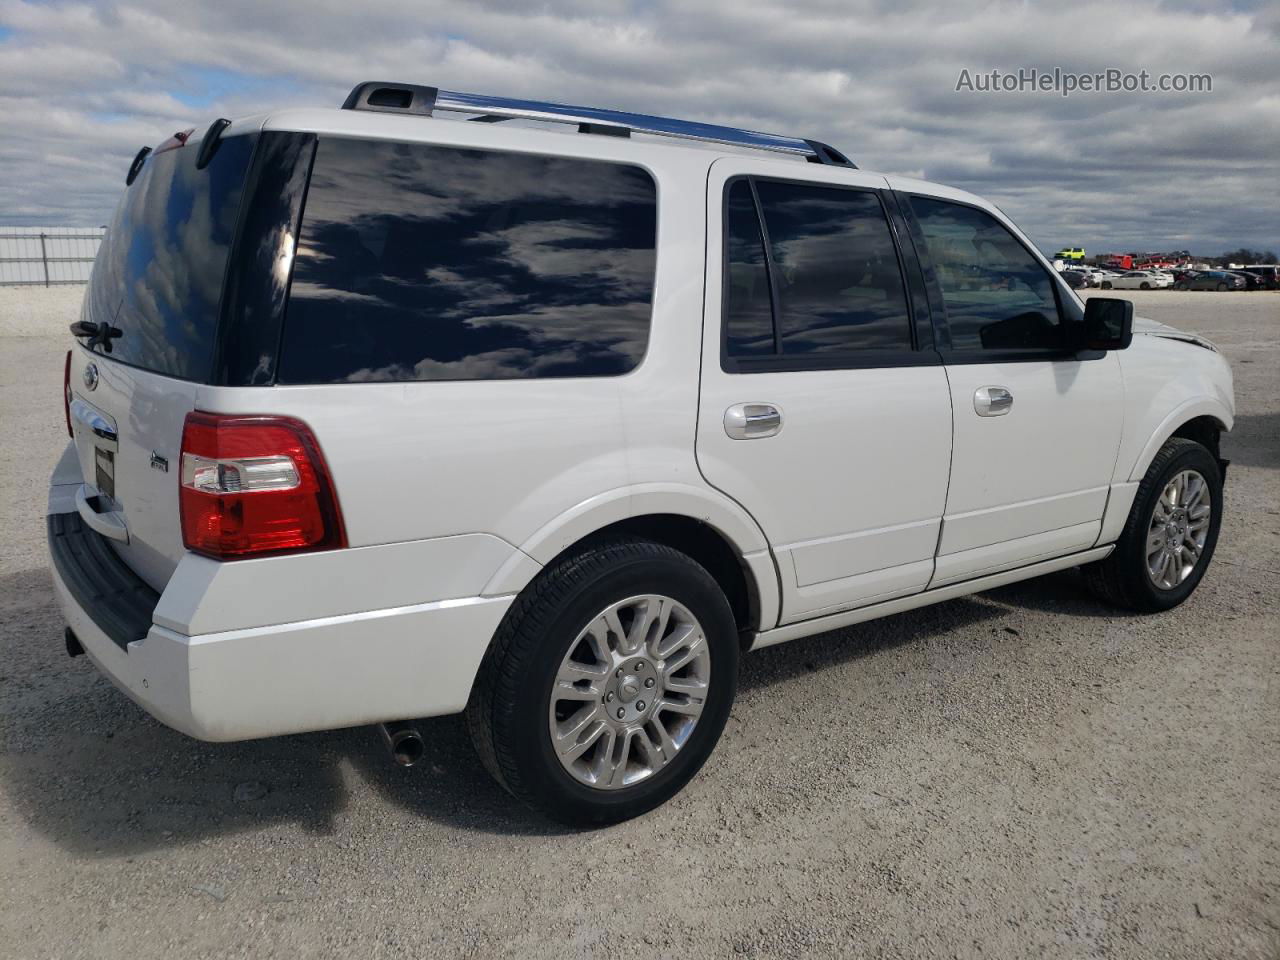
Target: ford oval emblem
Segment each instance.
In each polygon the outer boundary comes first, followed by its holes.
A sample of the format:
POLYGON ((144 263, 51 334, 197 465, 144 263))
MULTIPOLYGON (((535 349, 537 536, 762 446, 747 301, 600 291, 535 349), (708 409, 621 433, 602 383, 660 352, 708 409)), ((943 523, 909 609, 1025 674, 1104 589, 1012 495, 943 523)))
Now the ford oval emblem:
POLYGON ((85 368, 83 374, 83 382, 86 388, 91 391, 97 388, 99 380, 99 372, 95 362, 89 362, 85 368))

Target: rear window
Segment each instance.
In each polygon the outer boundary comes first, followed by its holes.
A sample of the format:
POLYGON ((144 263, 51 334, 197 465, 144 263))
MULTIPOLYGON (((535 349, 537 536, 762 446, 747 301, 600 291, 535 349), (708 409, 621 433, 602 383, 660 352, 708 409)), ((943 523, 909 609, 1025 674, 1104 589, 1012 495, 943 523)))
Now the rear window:
POLYGON ((612 376, 628 372, 640 362, 648 341, 655 262, 656 188, 652 177, 639 167, 598 161, 424 145, 321 138, 306 199, 279 359, 279 382, 314 383, 612 376))
POLYGON ((880 200, 874 192, 761 179, 756 184, 774 270, 780 316, 777 321, 783 354, 833 354, 876 349, 911 350, 909 317, 904 284, 888 222, 880 200))
POLYGON ((739 178, 730 182, 726 197, 726 251, 724 325, 724 358, 735 372, 744 372, 739 362, 768 358, 779 363, 834 365, 872 360, 875 353, 912 351, 908 302, 894 242, 880 198, 871 190, 766 179, 739 178))
POLYGON ((234 234, 243 185, 256 137, 247 135, 223 138, 209 165, 201 171, 194 166, 199 149, 194 143, 149 157, 135 182, 126 189, 100 248, 85 296, 83 319, 97 323, 107 321, 122 331, 111 343, 111 357, 132 365, 177 378, 206 381, 211 368, 224 276, 234 234))

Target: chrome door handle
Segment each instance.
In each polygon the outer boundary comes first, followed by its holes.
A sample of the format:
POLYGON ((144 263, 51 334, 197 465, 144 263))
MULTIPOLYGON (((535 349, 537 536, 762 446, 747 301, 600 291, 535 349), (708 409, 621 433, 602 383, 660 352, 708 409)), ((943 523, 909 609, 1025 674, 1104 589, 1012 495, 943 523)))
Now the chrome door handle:
POLYGON ((733 439, 754 439, 770 437, 780 433, 782 418, 780 410, 772 404, 762 403, 739 403, 728 408, 724 416, 724 426, 726 434, 733 439))
POLYGON ((974 396, 974 406, 977 413, 980 417, 992 417, 1006 415, 1013 406, 1013 395, 1008 389, 998 386, 984 386, 977 389, 974 396))

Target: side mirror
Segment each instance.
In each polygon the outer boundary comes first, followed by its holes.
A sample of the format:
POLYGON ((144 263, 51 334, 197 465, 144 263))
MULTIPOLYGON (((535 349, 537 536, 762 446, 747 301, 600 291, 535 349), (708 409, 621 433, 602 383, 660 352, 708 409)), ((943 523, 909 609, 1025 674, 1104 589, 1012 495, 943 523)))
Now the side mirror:
POLYGON ((1119 350, 1127 348, 1132 341, 1133 305, 1131 301, 1117 298, 1101 297, 1090 297, 1085 303, 1084 324, 1084 347, 1090 350, 1119 350))

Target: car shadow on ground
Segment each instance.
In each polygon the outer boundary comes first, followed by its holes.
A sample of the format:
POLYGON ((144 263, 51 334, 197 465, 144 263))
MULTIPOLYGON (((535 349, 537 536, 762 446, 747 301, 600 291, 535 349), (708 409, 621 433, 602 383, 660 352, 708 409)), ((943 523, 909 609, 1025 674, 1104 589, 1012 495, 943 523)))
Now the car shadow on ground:
POLYGON ((764 648, 747 654, 742 661, 738 691, 746 692, 765 688, 805 674, 832 669, 918 642, 947 631, 973 628, 984 622, 1001 617, 1005 611, 976 597, 964 597, 951 601, 863 622, 764 648))
POLYGON ((207 744, 189 738, 156 722, 103 678, 85 656, 70 660, 62 639, 63 621, 53 601, 52 583, 47 569, 33 569, 0 576, 0 792, 5 813, 19 818, 72 853, 90 856, 127 855, 290 822, 320 834, 328 831, 347 803, 341 736, 315 734, 235 744, 207 744))
POLYGON ((980 596, 1010 608, 1039 611, 1070 617, 1108 619, 1126 615, 1123 611, 1100 600, 1086 586, 1084 578, 1078 569, 1070 569, 1033 579, 1021 581, 987 591, 980 596))
POLYGON ((0 577, 0 815, 7 813, 79 857, 128 857, 246 832, 301 828, 320 836, 339 834, 354 792, 365 782, 388 800, 411 811, 464 829, 511 834, 555 834, 565 830, 514 802, 482 769, 460 717, 425 719, 418 722, 429 748, 425 761, 410 770, 394 766, 374 726, 223 744, 198 742, 157 722, 107 681, 85 657, 69 659, 62 640, 63 622, 55 604, 48 570, 32 569, 0 577))
MULTIPOLYGON (((95 857, 131 856, 243 832, 300 827, 321 836, 335 834, 360 780, 400 809, 455 829, 509 835, 552 836, 572 832, 517 803, 487 775, 473 749, 461 716, 421 719, 417 724, 427 743, 426 759, 410 770, 394 766, 373 726, 228 744, 204 744, 161 725, 117 691, 85 658, 67 659, 47 570, 30 570, 0 578, 0 597, 12 598, 0 614, 0 653, 6 664, 0 683, 0 786, 11 809, 36 830, 77 855, 95 857)), ((1011 608, 1049 609, 1076 617, 1113 615, 1090 598, 1076 577, 1060 574, 973 597, 955 600, 759 651, 744 658, 740 684, 743 692, 763 689, 808 672, 835 668, 948 630, 967 629, 1008 616, 1011 608)), ((732 750, 732 733, 722 747, 732 750)))

